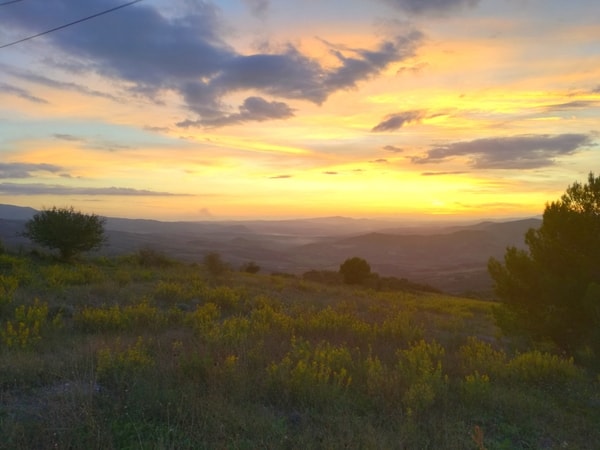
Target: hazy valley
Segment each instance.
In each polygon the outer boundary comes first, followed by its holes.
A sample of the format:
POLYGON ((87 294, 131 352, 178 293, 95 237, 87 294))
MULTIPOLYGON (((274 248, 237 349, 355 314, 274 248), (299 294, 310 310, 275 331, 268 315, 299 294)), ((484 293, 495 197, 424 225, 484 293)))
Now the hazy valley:
MULTIPOLYGON (((366 259, 374 271, 383 276, 392 276, 430 285, 449 293, 477 293, 490 294, 491 282, 486 268, 489 257, 502 258, 508 245, 522 246, 525 232, 540 225, 541 220, 536 218, 498 222, 487 221, 474 224, 416 224, 377 220, 331 217, 315 219, 184 222, 163 222, 151 220, 108 218, 106 224, 108 244, 101 252, 110 256, 132 252, 143 247, 150 247, 182 261, 199 262, 207 252, 218 252, 224 260, 236 268, 252 260, 259 265, 263 273, 282 272, 300 275, 309 270, 337 270, 345 259, 356 256, 366 259)), ((29 248, 31 242, 18 236, 24 224, 36 211, 30 208, 0 205, 0 239, 9 248, 29 248)))

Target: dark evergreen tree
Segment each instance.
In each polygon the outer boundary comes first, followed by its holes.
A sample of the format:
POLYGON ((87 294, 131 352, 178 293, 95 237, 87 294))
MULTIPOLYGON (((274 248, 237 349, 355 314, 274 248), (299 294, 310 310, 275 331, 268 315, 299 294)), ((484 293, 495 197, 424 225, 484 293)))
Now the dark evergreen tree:
POLYGON ((546 205, 540 229, 530 229, 525 236, 528 252, 511 247, 507 249, 503 263, 494 259, 489 260, 488 269, 495 283, 495 290, 502 303, 497 315, 498 323, 508 333, 519 333, 535 339, 549 339, 563 349, 572 352, 585 350, 589 354, 591 349, 600 359, 600 178, 590 173, 586 185, 576 182, 570 186, 559 200, 546 205))

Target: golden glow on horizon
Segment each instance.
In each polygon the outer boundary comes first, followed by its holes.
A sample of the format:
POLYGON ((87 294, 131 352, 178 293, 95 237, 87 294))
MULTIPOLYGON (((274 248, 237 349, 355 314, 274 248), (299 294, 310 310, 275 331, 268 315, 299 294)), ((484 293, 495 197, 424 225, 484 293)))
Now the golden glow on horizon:
POLYGON ((598 61, 600 30, 592 19, 544 18, 545 11, 532 12, 524 2, 483 3, 443 14, 406 16, 387 2, 348 2, 343 10, 335 10, 330 3, 308 2, 297 12, 272 1, 265 17, 250 17, 245 9, 223 5, 223 11, 233 10, 241 28, 223 32, 224 55, 298 54, 300 73, 323 74, 348 64, 331 84, 313 80, 294 80, 294 58, 280 60, 290 79, 269 87, 257 81, 222 81, 215 90, 216 115, 236 118, 245 99, 251 96, 286 104, 294 116, 269 120, 261 116, 219 128, 181 127, 178 122, 198 120, 197 106, 188 105, 185 87, 201 78, 191 67, 177 67, 148 97, 143 94, 145 75, 139 73, 140 83, 120 75, 118 70, 94 73, 89 61, 70 54, 66 62, 80 63, 81 72, 44 62, 44 58, 63 60, 65 49, 41 53, 53 49, 53 41, 11 49, 19 57, 1 64, 20 69, 8 74, 6 85, 21 89, 0 89, 0 119, 11 123, 12 136, 1 141, 1 163, 32 166, 21 176, 0 175, 0 184, 63 186, 67 188, 131 188, 131 196, 24 194, 12 189, 0 190, 0 202, 35 207, 66 203, 112 216, 171 218, 308 217, 328 215, 367 216, 432 215, 504 216, 538 214, 571 183, 597 167, 597 147, 579 148, 575 151, 549 152, 529 167, 517 157, 503 168, 478 163, 479 154, 454 153, 443 159, 426 158, 430 150, 456 143, 524 135, 541 136, 580 134, 598 142, 600 97, 600 65, 598 61), (414 30, 423 31, 423 38, 404 56, 386 54, 382 43, 414 30), (388 118, 407 113, 405 121, 378 128, 388 118), (308 93, 323 92, 323 102, 318 105, 308 93), (56 165, 59 170, 44 170, 42 164, 56 165), (43 79, 21 76, 17 74, 39 74, 43 79), (379 67, 377 58, 393 60, 379 67), (308 11, 323 11, 311 20, 308 11), (366 73, 353 79, 353 70, 366 73), (370 52, 370 61, 360 52, 370 52))

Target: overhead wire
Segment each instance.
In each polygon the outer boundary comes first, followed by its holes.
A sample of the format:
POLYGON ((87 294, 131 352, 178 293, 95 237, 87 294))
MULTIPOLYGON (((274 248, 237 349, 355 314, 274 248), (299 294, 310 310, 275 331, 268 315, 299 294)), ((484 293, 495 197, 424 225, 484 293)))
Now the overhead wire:
MULTIPOLYGON (((0 49, 2 49, 14 45, 39 37, 74 25, 97 17, 130 6, 144 0, 134 0, 129 2, 94 14, 77 20, 30 36, 8 43, 9 44, 0 45, 0 49)), ((12 2, 21 1, 23 0, 12 0, 12 2)))
POLYGON ((12 0, 8 1, 0 2, 0 6, 3 6, 19 2, 24 1, 22 0, 12 0))

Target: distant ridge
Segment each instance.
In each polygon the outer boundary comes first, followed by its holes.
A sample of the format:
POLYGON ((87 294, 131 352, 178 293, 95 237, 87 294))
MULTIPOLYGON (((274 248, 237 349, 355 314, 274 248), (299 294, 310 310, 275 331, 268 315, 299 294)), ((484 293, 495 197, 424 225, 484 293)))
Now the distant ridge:
MULTIPOLYGON (((525 249, 524 237, 528 229, 540 227, 542 219, 534 218, 501 221, 486 220, 475 223, 425 224, 421 225, 400 221, 358 219, 336 216, 308 219, 214 221, 198 222, 166 222, 148 219, 107 218, 106 227, 109 244, 100 251, 105 255, 120 255, 134 252, 143 247, 150 247, 182 261, 200 262, 208 252, 218 252, 226 262, 237 268, 251 261, 259 265, 263 272, 274 272, 300 275, 311 270, 336 271, 345 259, 356 256, 366 259, 374 271, 383 276, 391 276, 429 285, 450 293, 477 292, 486 294, 491 292, 492 282, 487 271, 487 264, 490 257, 502 259, 508 245, 525 249)), ((21 235, 25 224, 37 211, 32 208, 0 204, 0 241, 9 249, 30 249, 33 244, 21 235)))
POLYGON ((0 204, 0 219, 13 220, 28 220, 34 216, 38 211, 32 208, 28 207, 24 207, 16 206, 12 205, 0 204))

